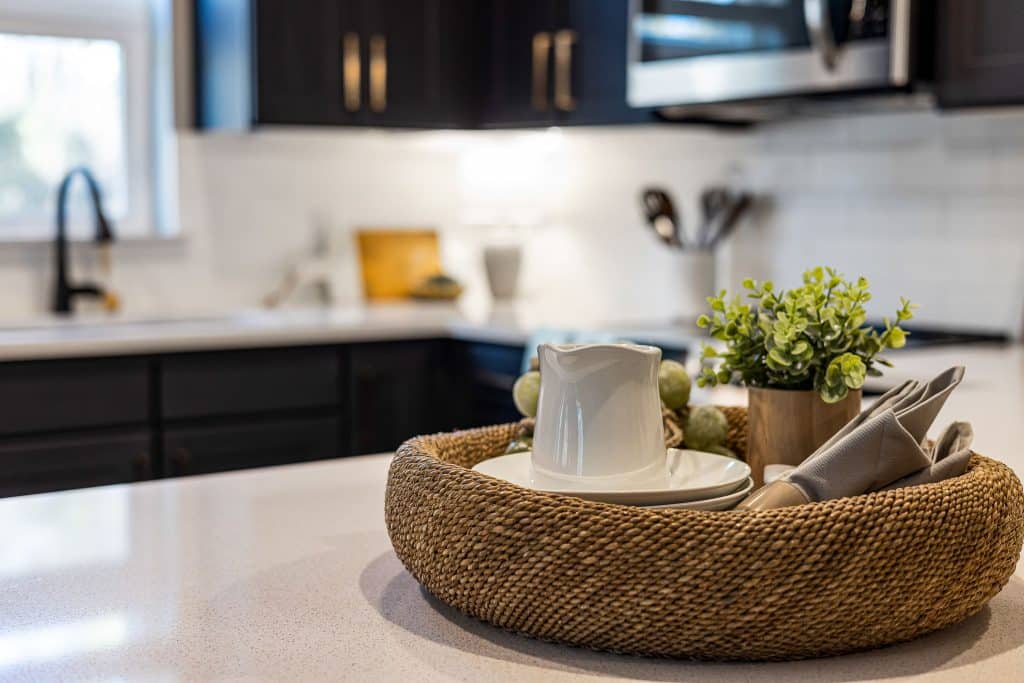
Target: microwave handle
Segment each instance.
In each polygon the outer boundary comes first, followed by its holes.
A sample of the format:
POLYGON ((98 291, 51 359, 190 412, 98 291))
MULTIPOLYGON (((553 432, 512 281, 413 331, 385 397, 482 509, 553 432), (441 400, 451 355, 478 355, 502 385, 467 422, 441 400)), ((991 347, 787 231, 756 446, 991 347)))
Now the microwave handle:
POLYGON ((837 62, 839 50, 834 37, 828 0, 804 0, 804 13, 806 26, 812 47, 818 52, 827 71, 834 71, 837 62))

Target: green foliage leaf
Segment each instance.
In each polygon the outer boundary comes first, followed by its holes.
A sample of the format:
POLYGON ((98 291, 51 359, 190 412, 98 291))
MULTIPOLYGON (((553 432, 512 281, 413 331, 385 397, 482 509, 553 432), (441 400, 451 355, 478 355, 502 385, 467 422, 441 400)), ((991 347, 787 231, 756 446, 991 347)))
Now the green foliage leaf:
POLYGON ((702 356, 707 362, 718 361, 717 367, 704 367, 697 380, 699 386, 710 386, 735 380, 753 386, 817 390, 825 401, 836 402, 863 385, 866 376, 881 374, 876 365, 891 365, 877 355, 884 349, 904 347, 908 333, 898 325, 913 317, 914 304, 902 297, 894 319, 886 319, 881 331, 866 325, 865 305, 871 298, 868 279, 861 277, 849 282, 836 269, 818 266, 803 272, 803 286, 776 292, 770 280, 760 283, 748 277, 742 284, 748 303, 723 291, 708 299, 711 312, 698 318, 698 325, 708 330, 710 336, 725 343, 721 350, 705 346, 702 356))

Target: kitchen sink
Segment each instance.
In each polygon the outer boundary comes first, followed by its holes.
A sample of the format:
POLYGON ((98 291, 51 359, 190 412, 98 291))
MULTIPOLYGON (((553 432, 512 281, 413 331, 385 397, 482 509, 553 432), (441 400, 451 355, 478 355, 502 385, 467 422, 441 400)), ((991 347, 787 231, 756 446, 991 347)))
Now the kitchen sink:
POLYGON ((31 321, 0 324, 0 334, 11 332, 42 332, 54 330, 89 330, 119 328, 165 326, 187 326, 213 324, 244 324, 250 316, 243 312, 230 312, 232 313, 201 315, 148 317, 91 316, 60 318, 55 316, 31 321))
POLYGON ((168 334, 212 331, 229 331, 233 328, 290 329, 341 323, 350 324, 359 322, 364 314, 360 309, 264 309, 252 308, 225 312, 158 316, 106 316, 99 314, 89 314, 66 317, 51 316, 23 321, 13 321, 7 324, 0 323, 0 337, 8 338, 37 335, 43 337, 58 336, 62 337, 119 336, 131 336, 135 334, 150 334, 165 327, 168 334))

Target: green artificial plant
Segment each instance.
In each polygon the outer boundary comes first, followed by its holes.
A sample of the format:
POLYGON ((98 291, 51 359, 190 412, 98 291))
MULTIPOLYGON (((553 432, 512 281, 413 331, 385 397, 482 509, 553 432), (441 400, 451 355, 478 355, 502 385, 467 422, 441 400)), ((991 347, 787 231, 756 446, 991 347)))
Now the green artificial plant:
POLYGON ((892 366, 877 354, 885 348, 901 348, 908 333, 898 325, 912 318, 914 306, 902 296, 894 320, 886 318, 880 331, 866 324, 865 304, 870 300, 869 283, 863 276, 850 282, 834 269, 819 266, 803 273, 803 286, 776 292, 771 281, 759 282, 747 278, 742 284, 752 303, 742 301, 738 295, 728 300, 726 290, 708 298, 712 313, 699 317, 697 324, 707 329, 712 337, 724 343, 724 350, 704 344, 702 358, 720 362, 714 368, 707 361, 697 379, 701 387, 738 380, 747 386, 788 389, 814 389, 827 403, 835 403, 846 397, 849 391, 861 388, 867 375, 876 376, 881 374, 876 365, 892 366))

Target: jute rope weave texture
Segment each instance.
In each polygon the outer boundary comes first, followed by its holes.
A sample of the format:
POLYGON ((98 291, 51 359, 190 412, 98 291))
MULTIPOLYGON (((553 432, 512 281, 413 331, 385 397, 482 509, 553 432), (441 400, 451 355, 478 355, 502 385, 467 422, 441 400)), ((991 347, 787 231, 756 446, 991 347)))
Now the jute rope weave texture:
MULTIPOLYGON (((522 488, 467 469, 481 460, 501 454, 519 425, 510 424, 411 439, 400 447, 389 471, 385 509, 387 527, 396 553, 412 575, 436 597, 462 611, 503 628, 542 639, 601 650, 657 656, 725 660, 778 660, 833 655, 907 640, 956 623, 980 610, 1005 585, 1014 570, 1024 537, 1024 496, 1019 480, 1007 466, 976 454, 966 475, 939 483, 776 510, 716 512, 645 509, 592 502, 522 488)), ((742 409, 727 408, 730 430, 727 446, 741 455, 745 452, 746 416, 742 409)))

